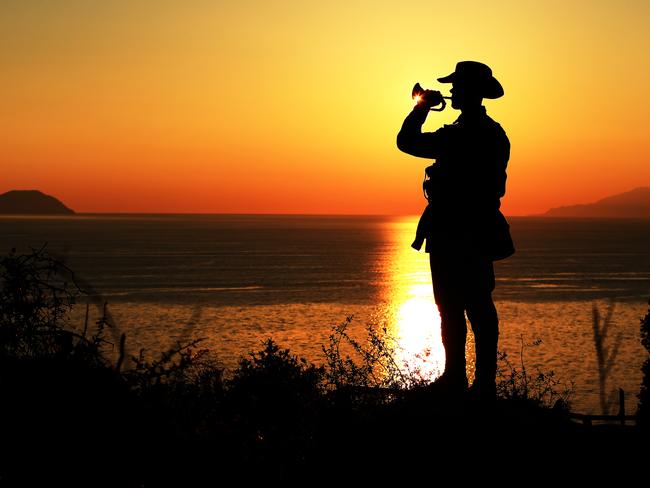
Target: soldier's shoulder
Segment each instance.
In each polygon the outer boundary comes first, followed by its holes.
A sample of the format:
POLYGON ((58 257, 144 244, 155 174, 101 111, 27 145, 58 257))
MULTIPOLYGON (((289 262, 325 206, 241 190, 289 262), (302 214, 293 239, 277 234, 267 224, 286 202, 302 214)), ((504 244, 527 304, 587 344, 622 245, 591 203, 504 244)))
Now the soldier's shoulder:
POLYGON ((488 123, 494 131, 502 135, 507 138, 507 135, 505 130, 500 123, 488 116, 487 119, 488 123))

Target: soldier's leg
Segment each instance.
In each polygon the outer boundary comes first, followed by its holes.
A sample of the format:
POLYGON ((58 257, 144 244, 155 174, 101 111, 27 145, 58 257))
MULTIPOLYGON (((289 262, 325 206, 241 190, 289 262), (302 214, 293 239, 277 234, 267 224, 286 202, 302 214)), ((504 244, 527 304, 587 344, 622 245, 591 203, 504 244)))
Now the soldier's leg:
POLYGON ((451 259, 433 256, 430 257, 434 296, 441 318, 441 336, 446 356, 444 375, 446 379, 466 386, 466 368, 465 347, 467 331, 462 293, 462 289, 459 288, 458 270, 451 259))
POLYGON ((475 338, 476 352, 475 385, 490 394, 495 388, 497 353, 499 330, 498 314, 492 298, 492 293, 495 284, 493 266, 492 261, 474 262, 471 270, 472 284, 468 290, 466 308, 475 338))
POLYGON ((466 381, 466 365, 465 350, 467 329, 464 311, 461 307, 448 306, 439 304, 438 308, 441 318, 441 336, 446 355, 445 368, 444 374, 452 379, 457 379, 461 382, 466 381))

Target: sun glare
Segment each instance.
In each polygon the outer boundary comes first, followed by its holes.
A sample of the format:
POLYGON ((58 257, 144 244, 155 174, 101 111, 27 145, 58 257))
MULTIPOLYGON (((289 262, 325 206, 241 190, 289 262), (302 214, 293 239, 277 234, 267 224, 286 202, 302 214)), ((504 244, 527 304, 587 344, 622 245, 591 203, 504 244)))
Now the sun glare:
POLYGON ((396 331, 401 360, 411 372, 416 372, 421 378, 431 381, 440 375, 444 369, 445 355, 440 336, 440 318, 432 298, 431 285, 419 284, 409 287, 396 297, 400 302, 396 304, 396 315, 394 324, 396 331))
POLYGON ((417 252, 410 247, 417 221, 413 219, 392 222, 388 230, 391 234, 390 238, 395 247, 394 252, 387 265, 390 270, 390 284, 386 289, 386 300, 390 305, 392 334, 397 338, 397 359, 411 371, 427 381, 432 381, 444 371, 445 355, 440 333, 440 318, 433 297, 430 272, 427 254, 417 252))

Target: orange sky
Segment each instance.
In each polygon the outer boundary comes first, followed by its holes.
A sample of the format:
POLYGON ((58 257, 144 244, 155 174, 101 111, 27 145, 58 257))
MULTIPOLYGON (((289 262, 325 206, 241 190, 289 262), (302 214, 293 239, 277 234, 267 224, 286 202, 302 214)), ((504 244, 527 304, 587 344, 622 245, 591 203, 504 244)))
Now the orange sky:
MULTIPOLYGON (((650 183, 649 93, 650 81, 650 3, 646 1, 524 1, 490 2, 279 1, 141 0, 107 2, 4 0, 0 6, 0 123, 1 192, 13 189, 41 189, 81 212, 419 213, 424 203, 420 190, 421 175, 428 162, 400 153, 395 146, 395 135, 412 105, 409 93, 414 82, 447 91, 449 86, 434 83, 435 78, 450 73, 459 59, 475 59, 489 64, 505 88, 505 98, 485 102, 489 113, 506 129, 512 144, 508 186, 503 208, 510 215, 538 213, 552 206, 586 202, 650 183)), ((459 113, 449 109, 430 116, 428 131, 453 121, 459 113)))

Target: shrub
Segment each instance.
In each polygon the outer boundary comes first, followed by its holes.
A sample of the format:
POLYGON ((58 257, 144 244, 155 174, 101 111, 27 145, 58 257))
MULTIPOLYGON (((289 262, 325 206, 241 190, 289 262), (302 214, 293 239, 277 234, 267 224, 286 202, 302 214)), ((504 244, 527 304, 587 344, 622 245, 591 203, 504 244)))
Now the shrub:
POLYGON ((287 349, 282 349, 270 338, 263 342, 263 348, 257 352, 251 352, 249 357, 240 359, 238 367, 227 383, 230 400, 241 412, 251 416, 251 420, 258 423, 259 428, 271 427, 275 424, 289 422, 304 415, 318 403, 323 391, 323 379, 324 369, 294 355, 287 349))
POLYGON ((0 355, 5 358, 12 357, 36 357, 44 355, 60 354, 67 355, 73 347, 74 340, 80 339, 64 329, 67 324, 68 313, 76 301, 79 291, 74 283, 72 273, 60 262, 48 256, 43 248, 19 256, 14 250, 0 259, 0 355))
POLYGON ((335 390, 345 388, 370 388, 392 390, 405 390, 425 384, 429 378, 424 378, 419 370, 412 370, 406 362, 397 360, 399 350, 398 341, 390 332, 386 326, 378 327, 371 325, 366 326, 365 330, 366 334, 365 341, 359 341, 350 336, 347 329, 352 321, 352 316, 348 316, 344 322, 332 328, 332 332, 329 336, 328 345, 322 347, 325 358, 325 377, 328 390, 335 390), (348 350, 352 355, 344 353, 343 350, 348 350))
POLYGON ((537 370, 534 374, 530 374, 525 366, 524 353, 526 347, 538 347, 543 342, 539 339, 526 344, 522 335, 520 339, 519 366, 512 360, 505 351, 499 351, 498 355, 497 378, 497 396, 502 399, 529 402, 542 407, 552 407, 568 410, 573 385, 567 387, 556 377, 554 371, 546 371, 537 370))

